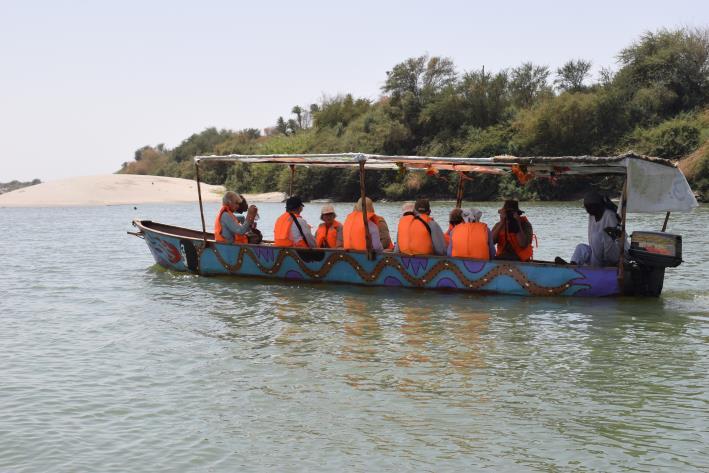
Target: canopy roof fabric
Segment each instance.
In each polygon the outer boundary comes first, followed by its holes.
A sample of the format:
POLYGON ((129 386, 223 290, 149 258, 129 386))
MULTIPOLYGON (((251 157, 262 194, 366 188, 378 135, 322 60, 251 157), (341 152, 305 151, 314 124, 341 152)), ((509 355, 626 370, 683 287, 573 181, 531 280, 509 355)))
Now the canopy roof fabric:
POLYGON ((536 175, 545 176, 557 174, 626 174, 626 159, 642 160, 665 166, 674 167, 674 164, 667 160, 632 154, 609 157, 579 156, 559 157, 520 157, 510 156, 480 157, 433 157, 411 156, 391 156, 357 153, 341 153, 339 154, 292 154, 252 155, 196 156, 195 162, 239 162, 255 164, 264 163, 305 166, 344 167, 358 166, 361 161, 365 161, 365 167, 369 169, 399 169, 448 170, 497 174, 519 168, 526 172, 532 172, 536 175))
POLYGON ((366 169, 395 170, 425 170, 431 172, 442 170, 494 174, 514 173, 522 182, 535 177, 549 177, 561 175, 572 175, 612 174, 628 176, 628 212, 639 212, 689 211, 698 205, 692 191, 680 170, 669 160, 639 155, 632 153, 608 157, 581 156, 537 157, 496 156, 492 157, 447 157, 391 156, 357 153, 341 153, 337 154, 299 154, 200 156, 194 157, 195 163, 210 162, 238 162, 255 164, 264 163, 288 165, 332 167, 338 168, 359 166, 362 161, 366 169))

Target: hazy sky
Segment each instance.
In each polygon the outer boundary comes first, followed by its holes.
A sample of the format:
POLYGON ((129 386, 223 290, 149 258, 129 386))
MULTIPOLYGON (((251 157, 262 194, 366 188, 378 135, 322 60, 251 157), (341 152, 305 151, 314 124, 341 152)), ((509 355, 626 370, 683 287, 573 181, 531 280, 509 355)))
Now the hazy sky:
POLYGON ((556 68, 574 57, 593 61, 595 72, 602 66, 614 66, 616 54, 646 31, 664 27, 709 26, 709 2, 678 0, 555 2, 541 0, 496 2, 452 1, 288 1, 249 2, 227 1, 14 1, 0 0, 0 181, 55 178, 115 172, 142 145, 163 143, 172 148, 190 135, 211 126, 233 129, 271 126, 279 115, 288 115, 294 104, 308 105, 326 95, 348 92, 373 99, 378 97, 388 69, 406 58, 426 53, 451 57, 461 72, 482 67, 493 71, 530 61, 556 68))

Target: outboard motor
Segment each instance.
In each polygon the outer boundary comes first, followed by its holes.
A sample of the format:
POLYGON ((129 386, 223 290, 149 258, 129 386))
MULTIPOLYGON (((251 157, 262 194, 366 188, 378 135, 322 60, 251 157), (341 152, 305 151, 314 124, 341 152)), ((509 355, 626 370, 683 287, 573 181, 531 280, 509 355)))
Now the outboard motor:
POLYGON ((636 231, 631 234, 631 242, 625 261, 625 275, 624 294, 629 295, 660 296, 663 286, 665 268, 679 266, 682 261, 682 236, 663 232, 636 231))

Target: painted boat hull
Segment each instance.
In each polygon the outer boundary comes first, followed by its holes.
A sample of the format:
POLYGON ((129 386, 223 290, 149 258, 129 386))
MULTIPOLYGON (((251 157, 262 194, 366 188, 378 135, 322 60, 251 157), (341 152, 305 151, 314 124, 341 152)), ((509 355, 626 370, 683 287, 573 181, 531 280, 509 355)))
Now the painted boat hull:
POLYGON ((200 232, 146 221, 134 221, 157 263, 167 269, 209 276, 224 275, 375 286, 457 290, 528 296, 573 296, 598 297, 621 295, 616 268, 594 268, 569 265, 563 266, 540 262, 526 263, 499 260, 485 261, 463 258, 428 256, 411 256, 395 253, 378 254, 374 260, 368 260, 366 253, 333 249, 315 250, 275 247, 268 245, 237 245, 216 243, 209 240, 206 249, 200 232))

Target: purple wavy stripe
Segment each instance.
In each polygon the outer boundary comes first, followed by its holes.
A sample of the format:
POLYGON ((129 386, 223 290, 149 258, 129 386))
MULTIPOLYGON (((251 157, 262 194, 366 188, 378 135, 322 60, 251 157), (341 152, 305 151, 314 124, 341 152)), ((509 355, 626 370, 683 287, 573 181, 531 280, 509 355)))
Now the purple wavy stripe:
POLYGON ((462 261, 467 271, 471 273, 476 273, 481 272, 485 265, 485 262, 466 261, 462 261))
POLYGON ((304 277, 300 272, 293 270, 288 270, 285 275, 286 280, 287 279, 304 279, 304 277))
POLYGON ((392 276, 387 276, 383 281, 385 286, 401 286, 403 285, 401 281, 397 278, 392 276))
POLYGON ((441 288, 458 288, 458 286, 455 281, 454 282, 451 278, 445 277, 440 279, 436 285, 436 287, 441 288))

